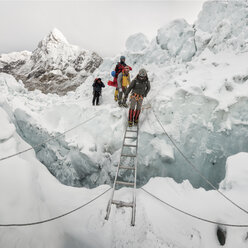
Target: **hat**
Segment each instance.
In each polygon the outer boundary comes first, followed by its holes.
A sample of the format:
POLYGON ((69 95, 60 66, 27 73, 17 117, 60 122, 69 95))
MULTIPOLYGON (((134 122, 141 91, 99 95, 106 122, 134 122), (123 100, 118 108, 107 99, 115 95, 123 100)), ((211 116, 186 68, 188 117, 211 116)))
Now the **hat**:
POLYGON ((142 68, 141 70, 140 68, 138 75, 141 77, 146 77, 147 75, 147 74, 146 70, 142 68))
POLYGON ((95 78, 94 82, 95 81, 96 83, 99 79, 101 82, 101 78, 95 78))

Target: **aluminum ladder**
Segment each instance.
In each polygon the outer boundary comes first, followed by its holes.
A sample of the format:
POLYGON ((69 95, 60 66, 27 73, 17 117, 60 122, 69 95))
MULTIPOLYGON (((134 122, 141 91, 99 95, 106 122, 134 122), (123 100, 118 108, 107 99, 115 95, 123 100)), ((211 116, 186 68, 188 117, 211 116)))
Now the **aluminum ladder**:
POLYGON ((114 182, 111 196, 107 206, 106 215, 105 219, 108 220, 109 218, 110 213, 111 209, 111 205, 114 204, 118 207, 130 207, 132 208, 132 212, 131 225, 133 226, 135 225, 136 203, 136 183, 137 171, 137 167, 138 137, 139 129, 138 125, 136 126, 131 127, 131 129, 127 124, 124 136, 122 145, 120 158, 116 173, 114 182), (114 193, 116 189, 116 185, 120 185, 129 186, 133 187, 133 198, 132 202, 126 202, 115 200, 114 199, 114 193), (127 182, 118 180, 120 170, 130 170, 133 174, 133 178, 134 178, 133 182, 127 182), (125 160, 130 157, 130 161, 133 157, 132 165, 134 166, 126 165, 125 164, 125 160), (124 153, 125 148, 130 148, 129 151, 124 153), (128 144, 127 141, 131 142, 135 141, 135 144, 128 144), (135 149, 135 153, 133 153, 132 149, 135 149))

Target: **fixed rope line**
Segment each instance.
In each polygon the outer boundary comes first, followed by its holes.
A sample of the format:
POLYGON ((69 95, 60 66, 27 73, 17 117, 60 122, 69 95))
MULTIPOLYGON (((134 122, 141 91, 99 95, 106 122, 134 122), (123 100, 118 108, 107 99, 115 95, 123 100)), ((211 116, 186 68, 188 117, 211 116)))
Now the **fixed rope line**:
POLYGON ((88 202, 72 210, 58 216, 47 219, 40 221, 27 223, 7 224, 0 224, 0 227, 12 227, 29 226, 36 225, 45 223, 53 221, 68 215, 72 214, 72 213, 77 211, 88 205, 96 200, 108 192, 111 188, 109 188, 99 195, 94 198, 88 202))
POLYGON ((204 176, 201 173, 197 168, 184 154, 174 141, 166 131, 161 122, 157 116, 149 100, 147 100, 148 102, 151 106, 152 111, 157 121, 163 130, 164 132, 171 142, 182 156, 186 161, 198 174, 203 180, 215 190, 227 200, 242 211, 248 214, 248 211, 240 206, 228 197, 218 189, 204 176))
POLYGON ((193 218, 200 220, 204 222, 206 222, 219 225, 233 227, 248 227, 248 225, 246 224, 237 224, 223 223, 215 221, 210 220, 203 218, 197 216, 189 213, 178 208, 166 202, 154 195, 153 194, 142 187, 141 188, 142 190, 149 195, 154 198, 166 205, 175 210, 193 218))
POLYGON ((46 140, 41 143, 29 148, 24 150, 8 156, 1 158, 0 157, 0 161, 2 161, 13 157, 24 153, 31 150, 34 150, 42 145, 43 145, 49 142, 50 141, 60 137, 69 132, 75 129, 84 124, 93 119, 97 116, 97 114, 88 119, 82 122, 68 130, 67 130, 64 132, 56 136, 50 138, 46 140))

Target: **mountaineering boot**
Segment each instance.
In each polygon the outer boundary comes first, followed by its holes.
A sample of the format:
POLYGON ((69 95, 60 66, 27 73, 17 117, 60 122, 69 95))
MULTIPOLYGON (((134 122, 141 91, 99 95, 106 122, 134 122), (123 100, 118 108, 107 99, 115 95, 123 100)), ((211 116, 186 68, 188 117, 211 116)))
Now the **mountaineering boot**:
POLYGON ((134 125, 137 126, 138 124, 138 120, 134 120, 134 125))
POLYGON ((133 122, 132 121, 128 121, 128 126, 131 127, 133 126, 133 122))
POLYGON ((122 107, 124 105, 120 102, 118 102, 119 107, 122 107))
POLYGON ((128 119, 129 127, 131 125, 132 127, 133 123, 133 109, 130 108, 129 111, 129 115, 128 119))

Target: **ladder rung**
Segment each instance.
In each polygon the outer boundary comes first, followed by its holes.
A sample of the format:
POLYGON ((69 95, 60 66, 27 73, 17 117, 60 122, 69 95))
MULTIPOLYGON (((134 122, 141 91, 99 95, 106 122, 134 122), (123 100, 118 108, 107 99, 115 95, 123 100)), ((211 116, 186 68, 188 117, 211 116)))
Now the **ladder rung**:
POLYGON ((132 147, 137 147, 137 145, 125 144, 123 144, 123 146, 132 147))
POLYGON ((116 184, 119 184, 129 186, 134 186, 134 183, 126 182, 120 181, 116 181, 116 184))
POLYGON ((125 138, 133 139, 137 139, 137 135, 136 137, 125 136, 125 138))
POLYGON ((135 205, 133 203, 129 203, 121 201, 113 200, 112 199, 112 204, 118 205, 116 206, 119 207, 132 207, 135 205))
POLYGON ((125 154, 121 154, 121 156, 126 157, 136 157, 136 155, 133 155, 129 154, 131 155, 125 154))
POLYGON ((130 132, 137 132, 137 130, 128 130, 128 129, 125 131, 130 132))
POLYGON ((135 167, 127 166, 119 166, 120 169, 135 170, 135 167))

